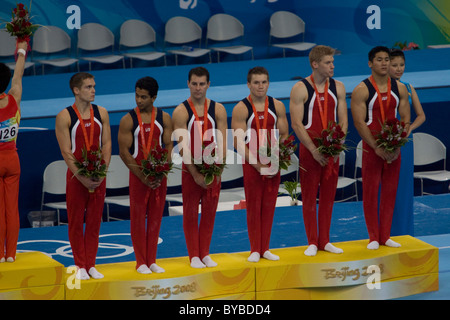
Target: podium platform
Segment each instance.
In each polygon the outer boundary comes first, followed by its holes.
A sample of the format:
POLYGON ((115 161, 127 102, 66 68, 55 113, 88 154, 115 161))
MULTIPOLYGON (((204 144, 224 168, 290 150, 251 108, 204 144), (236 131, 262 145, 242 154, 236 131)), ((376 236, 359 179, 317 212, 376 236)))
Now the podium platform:
POLYGON ((99 299, 152 300, 191 299, 281 300, 294 299, 392 299, 439 289, 439 260, 437 248, 410 236, 392 237, 401 244, 401 248, 391 248, 382 246, 377 250, 370 250, 366 248, 368 240, 345 242, 334 244, 344 250, 344 254, 334 254, 321 251, 314 257, 307 257, 302 253, 307 247, 299 247, 276 249, 270 251, 280 256, 280 261, 269 261, 263 258, 257 263, 247 262, 248 252, 216 254, 210 255, 219 265, 214 268, 194 269, 189 266, 188 257, 160 259, 156 262, 167 272, 160 274, 141 275, 135 271, 135 262, 98 265, 97 269, 105 275, 104 279, 81 281, 80 289, 66 290, 66 299, 94 300, 99 299))
POLYGON ((391 238, 401 244, 401 248, 393 248, 382 246, 377 250, 370 250, 366 248, 369 240, 364 240, 338 243, 334 244, 344 250, 344 254, 333 254, 321 251, 314 257, 308 257, 303 254, 306 247, 283 249, 270 251, 283 257, 278 265, 265 260, 256 267, 256 299, 267 300, 309 299, 316 300, 332 299, 337 300, 366 299, 392 299, 432 291, 437 291, 439 287, 439 254, 437 248, 410 236, 400 236, 391 238))
POLYGON ((0 300, 65 300, 65 295, 64 277, 65 270, 64 266, 41 252, 28 252, 26 253, 18 253, 14 263, 0 263, 0 300))
POLYGON ((251 300, 255 299, 255 272, 254 267, 247 265, 235 254, 225 254, 210 255, 219 265, 214 268, 195 269, 190 267, 188 257, 161 259, 157 260, 157 264, 165 269, 165 273, 154 273, 147 275, 140 274, 135 270, 136 262, 129 262, 100 265, 96 266, 97 270, 104 275, 104 279, 80 281, 80 289, 66 290, 66 300, 95 300, 99 299, 124 300, 183 300, 221 298, 226 299, 242 299, 251 300))

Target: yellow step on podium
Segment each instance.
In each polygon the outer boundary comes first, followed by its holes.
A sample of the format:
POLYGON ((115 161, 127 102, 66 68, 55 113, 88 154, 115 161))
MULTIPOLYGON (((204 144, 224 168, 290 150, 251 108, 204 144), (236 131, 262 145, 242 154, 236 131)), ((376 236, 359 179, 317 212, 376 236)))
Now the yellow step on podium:
POLYGON ((331 299, 335 300, 346 299, 392 299, 432 291, 439 290, 439 254, 437 248, 410 236, 393 237, 393 240, 401 244, 401 248, 393 248, 382 246, 377 250, 370 250, 366 248, 369 240, 363 240, 339 243, 335 245, 344 250, 344 254, 334 254, 321 251, 314 257, 308 257, 303 254, 305 247, 273 250, 273 253, 280 255, 282 259, 279 264, 263 262, 256 269, 256 298, 261 300, 290 299, 305 299, 320 300, 331 299))
POLYGON ((61 264, 41 252, 28 252, 26 253, 18 253, 16 257, 16 261, 12 263, 0 263, 0 300, 65 300, 65 267, 61 264))

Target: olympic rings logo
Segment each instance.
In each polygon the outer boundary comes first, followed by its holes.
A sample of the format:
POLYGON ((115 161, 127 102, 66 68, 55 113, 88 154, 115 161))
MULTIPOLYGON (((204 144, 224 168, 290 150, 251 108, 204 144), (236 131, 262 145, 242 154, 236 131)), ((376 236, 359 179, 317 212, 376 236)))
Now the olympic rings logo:
MULTIPOLYGON (((31 240, 21 241, 17 243, 18 247, 24 245, 34 244, 39 243, 52 243, 63 244, 63 246, 58 247, 52 252, 48 252, 40 250, 32 250, 18 249, 17 252, 26 252, 39 251, 45 254, 51 258, 55 256, 60 256, 68 258, 73 258, 71 247, 69 241, 61 240, 50 240, 39 239, 35 240, 31 240)), ((133 246, 117 243, 107 243, 99 242, 99 247, 98 245, 99 252, 97 255, 97 259, 112 259, 121 257, 129 255, 135 252, 134 251, 133 246), (110 254, 102 255, 102 250, 100 249, 104 249, 108 253, 112 250, 120 250, 120 252, 115 254, 110 254)), ((132 235, 129 233, 117 233, 113 234, 104 234, 99 236, 99 241, 103 238, 117 236, 124 236, 129 237, 132 235)), ((158 245, 163 241, 159 238, 158 245)))

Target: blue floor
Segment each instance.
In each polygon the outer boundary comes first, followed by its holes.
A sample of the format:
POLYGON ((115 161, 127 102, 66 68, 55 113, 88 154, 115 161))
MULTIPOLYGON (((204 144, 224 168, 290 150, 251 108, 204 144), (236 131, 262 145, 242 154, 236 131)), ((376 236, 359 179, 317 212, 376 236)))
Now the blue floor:
MULTIPOLYGON (((450 195, 436 195, 415 198, 414 207, 414 236, 426 242, 439 248, 440 290, 436 292, 421 294, 406 299, 450 299, 450 195)), ((19 236, 18 251, 42 251, 66 266, 73 265, 73 260, 67 234, 67 226, 35 229, 22 229, 19 236)), ((226 212, 218 212, 216 217, 215 228, 211 245, 211 253, 235 252, 250 251, 247 230, 245 209, 226 212)), ((97 264, 134 261, 134 255, 129 230, 129 221, 116 221, 102 224, 97 264)), ((334 208, 330 237, 332 242, 338 242, 364 239, 368 238, 364 220, 361 201, 348 203, 337 203, 334 208)), ((300 209, 293 207, 281 207, 276 209, 271 239, 271 247, 276 248, 304 246, 307 242, 300 209)), ((163 218, 160 235, 163 241, 158 248, 158 259, 171 257, 188 256, 182 226, 182 216, 168 216, 163 218)))

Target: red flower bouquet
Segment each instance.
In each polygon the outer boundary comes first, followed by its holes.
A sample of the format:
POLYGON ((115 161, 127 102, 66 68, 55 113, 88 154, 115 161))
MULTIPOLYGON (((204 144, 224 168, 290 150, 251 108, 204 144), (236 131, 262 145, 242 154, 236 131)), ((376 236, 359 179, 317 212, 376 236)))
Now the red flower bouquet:
POLYGON ((405 145, 408 141, 406 128, 404 123, 400 121, 396 118, 390 120, 386 120, 382 125, 381 131, 375 135, 376 140, 378 147, 382 148, 388 152, 393 152, 397 149, 405 145))
MULTIPOLYGON (((75 160, 75 165, 77 166, 78 170, 76 174, 88 177, 94 180, 97 180, 103 177, 106 177, 107 173, 107 167, 105 161, 103 160, 102 153, 100 148, 96 149, 91 148, 89 151, 84 147, 82 150, 82 160, 75 160)), ((93 192, 93 189, 88 191, 93 192)))
POLYGON ((146 178, 152 177, 153 178, 161 178, 168 175, 171 171, 173 166, 172 162, 168 162, 168 150, 164 148, 158 145, 151 150, 147 159, 142 159, 140 168, 142 172, 146 178))
POLYGON ((319 152, 330 157, 333 157, 340 154, 340 152, 344 151, 348 149, 345 144, 346 132, 345 134, 339 124, 332 122, 330 122, 327 129, 322 130, 320 137, 316 137, 315 139, 319 144, 318 148, 319 152))
POLYGON ((198 159, 194 161, 194 163, 201 174, 205 175, 205 184, 210 185, 214 181, 215 177, 221 176, 222 172, 226 165, 223 159, 219 159, 218 155, 216 155, 216 150, 217 146, 215 143, 211 143, 207 146, 202 146, 203 152, 203 158, 200 160, 198 159))
MULTIPOLYGON (((38 25, 32 24, 31 19, 28 8, 24 4, 20 3, 12 10, 12 20, 6 24, 6 30, 13 36, 17 38, 17 42, 25 41, 29 44, 31 37, 38 27, 38 25)), ((31 7, 31 1, 30 4, 31 7)))
POLYGON ((295 138, 291 133, 282 143, 280 140, 279 147, 279 168, 282 169, 287 170, 288 168, 291 164, 291 155, 296 151, 297 147, 297 145, 293 142, 295 142, 295 138))
POLYGON ((261 146, 258 151, 260 161, 264 164, 268 164, 272 161, 278 161, 278 166, 277 171, 271 173, 276 173, 282 169, 287 170, 291 163, 291 156, 297 148, 297 145, 293 142, 295 142, 295 137, 291 134, 283 141, 280 140, 282 139, 278 139, 278 143, 271 147, 272 143, 270 142, 276 140, 275 136, 272 136, 272 138, 267 140, 268 141, 267 145, 261 146))

